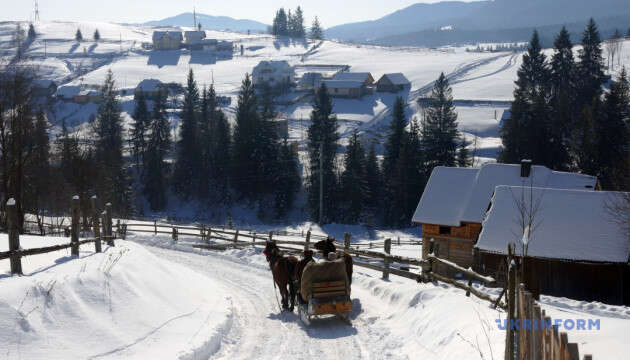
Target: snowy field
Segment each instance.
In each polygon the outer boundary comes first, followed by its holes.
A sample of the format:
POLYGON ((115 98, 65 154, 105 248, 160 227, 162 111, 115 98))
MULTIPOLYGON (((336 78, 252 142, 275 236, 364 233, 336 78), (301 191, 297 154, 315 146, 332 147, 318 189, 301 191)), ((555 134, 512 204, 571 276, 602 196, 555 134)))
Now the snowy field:
MULTIPOLYGON (((394 276, 385 282, 377 271, 355 267, 352 288, 353 309, 351 327, 334 318, 316 320, 309 328, 303 325, 295 313, 280 313, 267 263, 259 247, 219 252, 193 250, 185 237, 174 245, 169 236, 143 236, 130 234, 127 241, 118 240, 115 247, 105 247, 103 254, 95 254, 91 245, 83 246, 79 259, 70 257, 69 250, 24 258, 24 277, 10 277, 8 260, 0 261, 0 339, 4 345, 1 357, 9 359, 80 358, 225 359, 334 358, 359 359, 499 359, 504 351, 504 332, 498 329, 496 321, 505 319, 505 313, 491 308, 488 303, 473 297, 465 297, 464 292, 444 284, 420 284, 394 276)), ((630 329, 630 308, 542 296, 543 308, 554 317, 572 317, 601 319, 601 331, 570 331, 569 340, 579 342, 582 353, 593 353, 596 358, 623 359, 630 349, 624 336, 630 329)), ((45 238, 22 236, 22 243, 25 248, 68 242, 67 238, 45 238)), ((420 247, 401 246, 399 251, 410 254, 420 247)), ((6 251, 7 237, 0 237, 0 251, 6 251)), ((390 237, 409 234, 393 232, 378 234, 390 237)), ((481 289, 497 296, 498 289, 481 289)), ((332 232, 344 230, 339 226, 332 232)))

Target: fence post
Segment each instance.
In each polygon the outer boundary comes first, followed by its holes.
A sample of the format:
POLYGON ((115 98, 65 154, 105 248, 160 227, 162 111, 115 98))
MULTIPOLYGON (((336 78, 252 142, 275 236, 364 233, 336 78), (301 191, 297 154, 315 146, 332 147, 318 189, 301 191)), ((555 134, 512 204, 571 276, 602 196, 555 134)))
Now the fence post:
POLYGON ((19 253, 17 253, 20 249, 19 230, 17 222, 17 216, 16 203, 14 198, 10 198, 6 203, 7 219, 8 230, 9 246, 9 251, 15 251, 16 253, 10 257, 10 262, 11 274, 15 274, 22 275, 22 271, 21 260, 19 253))
POLYGON ((237 243, 238 239, 239 232, 238 228, 235 233, 233 241, 235 242, 233 243, 237 243))
POLYGON ((397 237, 397 245, 400 246, 401 244, 400 237, 397 237))
POLYGON ((391 244, 391 239, 386 239, 384 243, 384 250, 387 255, 386 256, 384 260, 383 279, 388 279, 389 277, 390 262, 391 244))
POLYGON ((350 246, 351 233, 345 233, 344 236, 344 248, 346 251, 349 250, 350 246))
POLYGON ((268 234, 269 240, 269 242, 273 241, 273 231, 269 231, 269 236, 268 234))
POLYGON ((71 256, 79 256, 79 246, 78 242, 79 234, 80 209, 80 199, 78 195, 74 195, 72 199, 71 206, 71 256))
POLYGON ((97 207, 97 196, 95 195, 91 197, 92 219, 93 231, 95 239, 95 252, 98 253, 102 252, 102 247, 100 233, 100 228, 99 213, 97 207))
POLYGON ((175 243, 178 239, 178 231, 176 227, 172 227, 172 238, 174 242, 175 240, 175 243))
POLYGON ((121 229, 120 219, 117 219, 116 226, 116 234, 121 237, 122 237, 122 227, 121 229))
POLYGON ((310 247, 310 244, 311 232, 309 229, 306 234, 306 239, 304 247, 304 251, 308 251, 310 247))
POLYGON ((512 259, 513 249, 513 245, 508 244, 508 282, 507 301, 508 299, 507 328, 505 354, 505 359, 514 359, 514 345, 515 335, 512 327, 512 323, 515 319, 516 281, 516 266, 512 259))
POLYGON ((115 246, 112 230, 112 204, 110 203, 105 204, 106 210, 106 221, 107 241, 109 246, 115 246))
POLYGON ((154 235, 157 235, 157 222, 158 221, 154 220, 154 235))

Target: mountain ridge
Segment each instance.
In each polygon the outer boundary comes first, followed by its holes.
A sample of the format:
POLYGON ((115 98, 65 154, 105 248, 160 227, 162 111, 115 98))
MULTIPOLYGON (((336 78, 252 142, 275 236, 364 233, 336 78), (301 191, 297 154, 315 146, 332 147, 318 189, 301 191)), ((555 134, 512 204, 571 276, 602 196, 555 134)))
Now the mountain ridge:
MULTIPOLYGON (((244 19, 236 19, 226 16, 216 16, 204 14, 196 14, 197 19, 197 23, 201 23, 203 28, 209 30, 225 30, 242 31, 240 32, 248 31, 259 32, 267 30, 268 25, 254 20, 244 19)), ((152 26, 180 26, 191 27, 195 24, 193 22, 194 20, 193 13, 188 12, 163 19, 145 22, 143 25, 152 26)))

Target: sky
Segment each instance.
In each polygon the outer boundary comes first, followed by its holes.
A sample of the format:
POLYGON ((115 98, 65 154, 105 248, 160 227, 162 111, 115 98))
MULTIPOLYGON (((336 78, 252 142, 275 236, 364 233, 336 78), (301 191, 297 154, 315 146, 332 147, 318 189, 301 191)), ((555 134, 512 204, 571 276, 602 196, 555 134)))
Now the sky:
MULTIPOLYGON (((345 23, 376 19, 400 9, 418 2, 428 3, 437 2, 438 0, 312 0, 305 1, 289 0, 280 1, 260 0, 232 0, 228 1, 192 0, 39 0, 40 20, 96 21, 125 23, 140 23, 153 20, 157 20, 187 12, 191 12, 196 6, 197 12, 210 15, 230 16, 235 18, 256 20, 267 24, 271 22, 276 9, 282 7, 293 9, 300 5, 309 24, 316 14, 325 28, 345 23)), ((0 0, 0 20, 17 20, 28 21, 33 18, 34 0, 0 0)))

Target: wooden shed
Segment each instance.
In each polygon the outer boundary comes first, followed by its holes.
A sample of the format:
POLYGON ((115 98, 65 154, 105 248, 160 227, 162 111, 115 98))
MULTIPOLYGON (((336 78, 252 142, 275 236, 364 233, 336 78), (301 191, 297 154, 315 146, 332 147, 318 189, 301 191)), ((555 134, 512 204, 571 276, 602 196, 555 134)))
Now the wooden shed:
POLYGON ((398 92, 410 88, 411 84, 409 80, 401 73, 388 73, 390 74, 385 74, 378 80, 376 84, 378 92, 398 92))
MULTIPOLYGON (((473 249, 482 230, 482 222, 489 207, 495 187, 499 185, 512 185, 516 186, 531 183, 535 186, 566 189, 594 189, 598 180, 591 176, 553 171, 543 166, 514 165, 510 164, 487 164, 480 168, 460 168, 436 167, 433 171, 412 219, 413 223, 422 226, 423 241, 435 240, 437 256, 452 261, 466 268, 473 266, 473 249)), ((423 257, 427 256, 427 247, 423 247, 423 257)))
POLYGON ((360 98, 365 92, 364 86, 362 82, 354 81, 330 80, 324 81, 330 95, 334 97, 360 98))
POLYGON ((524 261, 526 286, 535 293, 564 297, 580 300, 630 305, 630 239, 617 218, 607 209, 609 204, 625 200, 622 193, 595 191, 537 188, 517 186, 498 186, 495 191, 490 209, 483 223, 483 230, 475 247, 478 252, 475 262, 475 270, 499 278, 506 268, 506 249, 508 243, 515 243, 516 256, 523 256, 523 238, 528 239, 527 255, 524 261), (526 208, 536 208, 533 230, 525 232, 519 222, 521 204, 526 208))

